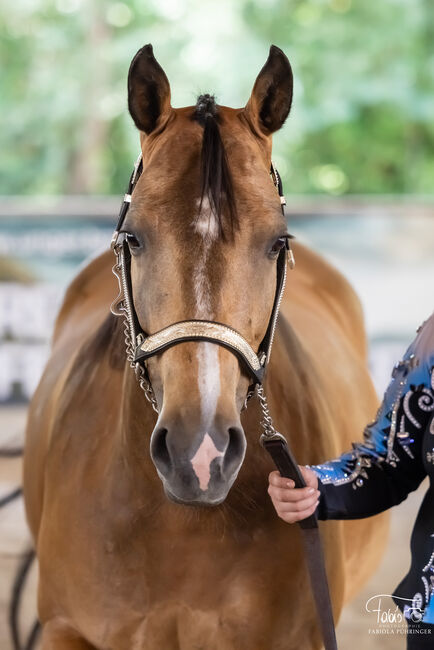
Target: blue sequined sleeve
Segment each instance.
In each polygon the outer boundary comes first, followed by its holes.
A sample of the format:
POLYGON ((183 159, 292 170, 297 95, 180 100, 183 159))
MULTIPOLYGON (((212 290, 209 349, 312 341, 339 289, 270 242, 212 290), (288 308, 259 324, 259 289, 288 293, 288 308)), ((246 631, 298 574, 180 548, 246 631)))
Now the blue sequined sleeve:
POLYGON ((400 362, 394 368, 391 381, 386 391, 375 421, 366 427, 363 436, 363 442, 353 445, 353 449, 338 458, 323 464, 311 466, 319 478, 320 500, 317 512, 319 519, 356 519, 377 514, 403 501, 411 491, 416 489, 427 474, 423 461, 422 446, 423 437, 427 427, 434 427, 433 413, 434 409, 434 348, 421 349, 420 336, 416 338, 400 362))

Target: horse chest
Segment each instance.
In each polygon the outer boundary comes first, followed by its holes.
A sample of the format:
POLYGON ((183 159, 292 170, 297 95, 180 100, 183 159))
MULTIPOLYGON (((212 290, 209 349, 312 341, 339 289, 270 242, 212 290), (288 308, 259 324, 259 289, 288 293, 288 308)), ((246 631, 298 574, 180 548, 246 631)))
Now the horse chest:
MULTIPOLYGON (((88 548, 88 556, 82 555, 81 567, 74 566, 75 576, 82 575, 82 580, 75 580, 76 591, 65 608, 71 609, 72 618, 97 649, 134 650, 155 650, 160 647, 169 650, 234 650, 279 647, 268 645, 275 634, 275 617, 281 613, 281 608, 275 609, 276 575, 279 569, 275 554, 271 563, 263 558, 270 541, 268 533, 260 529, 252 534, 193 536, 159 535, 155 531, 120 542, 110 535, 93 540, 94 549, 88 548), (98 559, 96 565, 86 567, 90 557, 98 559)), ((289 563, 287 570, 295 575, 299 569, 289 563)), ((291 607, 288 593, 283 599, 284 607, 291 607)), ((275 541, 277 551, 283 542, 278 536, 275 541)))

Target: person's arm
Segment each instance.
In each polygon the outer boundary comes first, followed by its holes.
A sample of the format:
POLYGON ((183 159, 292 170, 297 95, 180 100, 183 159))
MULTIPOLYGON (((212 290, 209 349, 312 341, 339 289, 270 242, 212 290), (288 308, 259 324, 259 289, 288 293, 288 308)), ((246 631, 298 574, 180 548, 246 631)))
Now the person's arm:
POLYGON ((426 475, 422 457, 422 442, 424 433, 432 421, 434 410, 434 317, 432 316, 394 370, 391 381, 377 415, 376 421, 365 429, 363 443, 353 444, 353 449, 336 459, 320 465, 301 468, 307 485, 315 490, 310 496, 305 487, 303 493, 276 472, 271 473, 269 479, 269 493, 280 517, 289 522, 298 521, 316 510, 319 497, 317 514, 320 519, 353 519, 374 515, 404 500, 411 491, 416 489, 426 475), (298 509, 301 502, 304 511, 298 509))

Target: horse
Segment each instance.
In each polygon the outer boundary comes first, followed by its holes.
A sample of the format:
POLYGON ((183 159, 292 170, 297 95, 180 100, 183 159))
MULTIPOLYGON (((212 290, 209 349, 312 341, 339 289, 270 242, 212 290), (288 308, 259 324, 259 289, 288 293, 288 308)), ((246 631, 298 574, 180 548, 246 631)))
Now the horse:
MULTIPOLYGON (((211 341, 184 340, 147 359, 146 366, 154 401, 148 402, 126 357, 123 321, 109 311, 117 292, 109 249, 83 267, 68 288, 55 325, 50 358, 29 408, 24 464, 24 490, 26 511, 39 563, 38 612, 42 627, 42 650, 316 650, 321 644, 298 528, 284 523, 275 515, 267 490, 271 461, 258 442, 260 411, 254 398, 244 408, 251 378, 234 352, 211 341)), ((194 107, 172 108, 168 78, 147 44, 133 58, 128 75, 128 107, 140 134, 143 171, 134 189, 122 230, 130 255, 130 281, 135 312, 143 330, 155 334, 171 324, 193 318, 222 323, 238 331, 255 351, 266 334, 276 292, 276 260, 289 235, 278 196, 270 177, 272 134, 282 127, 291 109, 293 80, 290 62, 280 49, 272 45, 245 107, 237 110, 217 104, 211 95, 202 95, 194 107)), ((360 302, 346 279, 323 258, 298 242, 293 245, 297 266, 289 275, 264 384, 277 428, 287 435, 299 463, 318 463, 345 451, 375 411, 377 398, 367 371, 365 333, 360 302)), ((387 516, 381 515, 362 521, 321 523, 335 621, 346 603, 377 566, 387 530, 387 516)))

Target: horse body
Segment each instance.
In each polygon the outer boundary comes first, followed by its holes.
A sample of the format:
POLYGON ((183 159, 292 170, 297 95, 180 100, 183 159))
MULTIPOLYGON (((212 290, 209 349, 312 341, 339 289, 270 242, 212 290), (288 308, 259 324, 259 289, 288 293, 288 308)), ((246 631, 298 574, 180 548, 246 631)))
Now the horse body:
MULTIPOLYGON (((160 480, 146 455, 128 464, 122 444, 121 397, 124 383, 133 372, 128 368, 113 370, 106 356, 95 362, 92 373, 77 373, 76 359, 101 326, 116 288, 110 280, 111 252, 90 263, 70 287, 56 327, 52 357, 30 408, 25 465, 25 483, 28 514, 40 561, 40 616, 56 634, 70 634, 73 645, 78 630, 96 648, 202 648, 212 649, 320 647, 313 606, 303 562, 298 528, 284 524, 275 515, 266 491, 270 462, 258 442, 260 413, 253 401, 245 413, 243 422, 248 441, 246 457, 235 486, 218 510, 190 509, 170 503, 162 492, 160 480)), ((340 276, 304 247, 295 246, 297 264, 282 304, 282 315, 289 317, 294 328, 289 339, 279 324, 266 388, 278 428, 288 435, 300 463, 313 463, 341 453, 372 414, 376 401, 364 365, 364 338, 359 338, 357 348, 351 338, 361 323, 353 315, 340 320, 332 308, 334 301, 356 311, 357 303, 340 276), (315 288, 318 276, 324 290, 321 302, 315 288), (312 277, 312 262, 322 274, 312 277)), ((366 522, 326 522, 322 527, 332 596, 337 617, 344 601, 345 590, 354 591, 373 569, 385 530, 385 517, 375 517, 366 522)), ((140 417, 144 436, 153 428, 155 415, 139 392, 144 408, 140 417)), ((122 331, 114 343, 123 352, 122 331)))
MULTIPOLYGON (((161 410, 159 419, 145 399, 125 358, 122 325, 107 309, 117 292, 111 273, 112 255, 109 251, 91 262, 70 285, 57 321, 50 360, 30 406, 24 466, 24 484, 27 513, 40 565, 39 604, 44 650, 103 649, 124 650, 246 650, 315 649, 321 646, 298 527, 283 524, 276 516, 267 492, 267 477, 273 466, 258 442, 260 412, 254 399, 237 424, 235 403, 240 409, 248 382, 231 353, 211 343, 185 343, 167 351, 149 367, 161 410), (219 473, 216 490, 229 490, 225 499, 218 506, 180 505, 169 498, 162 465, 149 455, 150 433, 161 435, 160 419, 164 418, 167 444, 163 458, 191 457, 204 438, 198 404, 210 406, 203 399, 208 380, 194 380, 204 358, 195 355, 199 345, 209 361, 208 347, 219 350, 220 395, 206 429, 220 450, 226 429, 245 435, 245 449, 239 445, 223 447, 239 465, 223 486, 219 473), (173 442, 170 437, 173 428, 179 432, 173 442)), ((358 301, 342 276, 306 247, 296 245, 297 269, 290 275, 265 384, 276 426, 288 437, 299 463, 315 463, 340 454, 374 414, 376 399, 366 368, 364 331, 358 301)), ((378 560, 387 520, 382 516, 363 522, 327 522, 322 527, 328 573, 336 619, 348 596, 362 584, 378 560)), ((241 318, 257 330, 251 341, 260 341, 269 315, 242 314, 243 292, 252 291, 247 264, 241 272, 222 243, 226 270, 234 264, 239 289, 221 319, 236 327, 241 318)), ((163 285, 168 273, 173 283, 181 281, 181 268, 160 254, 161 269, 150 266, 165 289, 158 297, 160 310, 169 323, 184 317, 193 304, 175 298, 169 304, 170 285, 163 285)), ((272 297, 273 266, 264 264, 264 276, 269 272, 270 286, 258 277, 253 304, 272 297)), ((196 479, 183 460, 183 500, 196 479)), ((140 277, 145 296, 148 286, 137 265, 132 271, 133 281, 140 277)), ((205 289, 195 287, 195 294, 208 301, 205 289)), ((210 285, 225 274, 215 268, 210 285)), ((155 286, 149 281, 149 291, 157 307, 155 286)), ((151 332, 168 323, 152 323, 151 332)), ((256 231, 267 226, 258 219, 256 231)), ((253 260, 251 273, 261 262, 253 260)), ((175 237, 183 237, 179 226, 175 237)), ((145 306, 140 317, 147 318, 145 306)))

